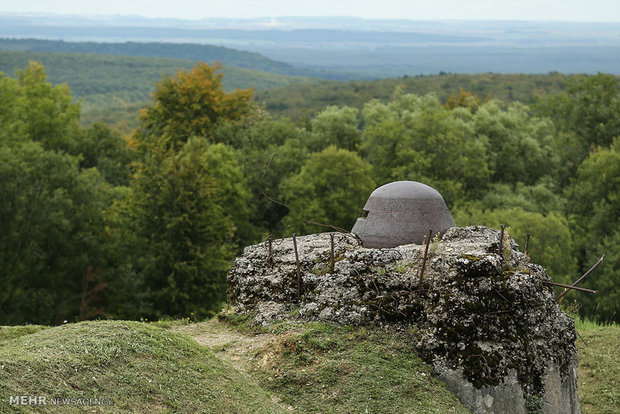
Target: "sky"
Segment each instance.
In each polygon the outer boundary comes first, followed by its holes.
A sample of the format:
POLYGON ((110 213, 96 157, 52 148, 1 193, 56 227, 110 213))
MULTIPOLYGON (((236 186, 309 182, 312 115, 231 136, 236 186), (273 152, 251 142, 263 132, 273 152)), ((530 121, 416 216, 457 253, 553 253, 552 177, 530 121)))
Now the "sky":
POLYGON ((620 0, 0 0, 0 13, 42 13, 82 15, 136 15, 152 18, 171 18, 195 20, 217 17, 242 18, 292 16, 352 16, 370 19, 461 20, 500 20, 579 21, 620 22, 620 0))

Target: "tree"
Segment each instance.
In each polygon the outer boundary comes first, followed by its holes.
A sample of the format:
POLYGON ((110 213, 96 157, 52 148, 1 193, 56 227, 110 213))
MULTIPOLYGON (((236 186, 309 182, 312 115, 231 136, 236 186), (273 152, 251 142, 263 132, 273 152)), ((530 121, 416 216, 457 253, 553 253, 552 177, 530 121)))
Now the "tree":
POLYGON ((104 286, 106 282, 99 272, 106 266, 105 248, 105 229, 102 213, 109 201, 102 179, 95 169, 79 171, 78 158, 56 151, 45 151, 39 143, 25 142, 17 145, 0 144, 0 231, 2 235, 0 239, 0 324, 14 324, 33 323, 50 324, 90 317, 100 314, 102 310, 96 296, 101 289, 93 290, 95 285, 104 286))
POLYGON ((135 151, 129 148, 128 143, 120 134, 114 131, 102 123, 96 123, 86 130, 81 132, 76 140, 75 147, 75 153, 80 154, 80 168, 96 168, 106 180, 110 184, 115 186, 122 185, 128 185, 131 173, 129 165, 135 157, 135 151))
POLYGON ((138 283, 133 286, 143 292, 142 298, 143 310, 149 318, 168 316, 188 316, 192 313, 199 318, 212 314, 225 296, 225 272, 239 245, 239 229, 247 225, 249 194, 233 150, 217 141, 218 126, 225 122, 239 121, 249 114, 251 91, 236 91, 226 94, 221 85, 221 74, 215 73, 218 68, 203 63, 196 66, 189 72, 179 71, 176 78, 164 78, 156 88, 154 104, 143 113, 140 119, 141 125, 132 138, 141 158, 135 164, 135 172, 130 184, 129 200, 111 212, 117 225, 123 225, 122 215, 129 217, 128 224, 133 231, 127 237, 134 245, 133 249, 137 254, 125 268, 137 275, 138 283))
POLYGON ((562 93, 538 99, 535 109, 553 121, 561 133, 557 138, 557 151, 562 161, 560 172, 561 183, 563 187, 567 185, 581 163, 593 149, 599 146, 604 147, 609 147, 615 138, 620 136, 620 79, 615 75, 599 73, 593 76, 584 75, 572 76, 566 83, 566 88, 562 93))
POLYGON ((296 127, 290 120, 284 119, 275 120, 267 118, 245 124, 240 128, 230 131, 229 123, 222 123, 231 139, 221 134, 222 128, 218 130, 218 140, 224 139, 228 142, 235 142, 236 154, 252 195, 251 205, 253 208, 251 222, 254 228, 253 237, 243 239, 244 244, 251 244, 264 240, 269 233, 278 234, 282 232, 281 221, 288 211, 283 207, 268 200, 261 191, 258 185, 262 177, 262 187, 269 196, 277 200, 281 200, 280 183, 288 177, 298 173, 307 158, 308 154, 305 144, 308 139, 309 133, 304 129, 296 127), (269 170, 265 173, 270 161, 269 170))
POLYGON ((529 186, 519 183, 515 185, 500 183, 491 184, 479 204, 481 208, 486 210, 507 209, 514 207, 518 207, 526 211, 541 213, 545 215, 551 212, 564 212, 565 201, 560 194, 558 194, 554 184, 548 176, 546 179, 540 180, 535 186, 529 186))
POLYGON ((40 142, 44 149, 72 152, 75 137, 79 129, 79 105, 72 102, 70 91, 66 85, 53 86, 46 81, 45 69, 42 65, 31 61, 29 65, 24 71, 18 71, 18 79, 7 78, 0 73, 0 139, 4 142, 22 142, 33 141, 40 142))
POLYGON ((565 283, 573 281, 577 273, 577 263, 574 253, 574 244, 567 219, 560 213, 554 212, 544 215, 540 213, 526 211, 518 207, 492 210, 483 210, 474 206, 470 206, 466 209, 459 209, 452 212, 457 225, 463 226, 468 225, 483 225, 498 229, 502 224, 507 226, 511 237, 523 248, 527 233, 532 234, 528 250, 533 261, 544 266, 556 282, 565 283))
POLYGON ((577 175, 567 190, 567 196, 571 201, 567 209, 572 220, 573 228, 578 247, 579 269, 584 273, 603 254, 608 254, 608 260, 590 277, 584 282, 584 286, 599 290, 597 297, 584 297, 579 300, 584 304, 580 314, 605 322, 620 322, 619 302, 615 300, 619 296, 620 285, 617 278, 617 265, 618 256, 615 252, 618 246, 613 244, 619 240, 620 212, 620 138, 616 138, 610 148, 598 148, 586 158, 577 171, 577 175))
MULTIPOLYGON (((349 151, 331 146, 318 153, 312 154, 308 159, 299 173, 283 181, 281 185, 281 192, 286 203, 303 217, 313 221, 340 227, 349 230, 353 225, 368 197, 375 187, 375 183, 371 178, 371 167, 363 161, 355 154, 349 151)), ((284 222, 290 230, 299 234, 326 231, 326 229, 303 222, 291 212, 285 217, 284 222)))
POLYGON ((500 103, 496 101, 490 101, 480 106, 473 119, 474 134, 487 143, 488 159, 489 167, 493 172, 491 181, 515 184, 519 182, 529 185, 534 185, 539 179, 554 172, 559 162, 555 149, 555 137, 556 131, 549 119, 543 119, 530 116, 528 112, 529 108, 519 103, 513 103, 505 111, 501 109, 500 103))
POLYGON ((190 71, 178 71, 176 77, 165 77, 156 87, 154 94, 154 104, 143 111, 140 117, 140 126, 135 134, 135 138, 139 145, 145 145, 154 140, 166 139, 170 147, 177 149, 190 138, 194 136, 206 137, 213 140, 212 134, 217 123, 223 120, 232 120, 241 118, 249 111, 250 107, 251 90, 238 90, 228 93, 224 91, 221 80, 224 75, 216 72, 220 69, 219 65, 211 66, 205 63, 199 63, 190 71))
POLYGON ((475 112, 480 105, 481 105, 482 101, 478 96, 471 93, 460 88, 458 96, 452 94, 446 99, 445 108, 450 110, 454 109, 458 107, 463 107, 468 109, 472 112, 475 112))
POLYGON ((198 319, 213 313, 224 298, 225 286, 225 273, 237 249, 236 224, 247 221, 249 196, 241 173, 231 149, 222 144, 209 144, 205 138, 195 137, 189 140, 179 152, 173 154, 163 153, 164 157, 141 164, 132 182, 131 200, 121 213, 129 217, 128 224, 133 228, 136 257, 133 265, 140 283, 137 287, 145 293, 151 311, 145 316, 152 318, 167 316, 188 316, 193 313, 198 319))
POLYGON ((318 152, 331 145, 344 149, 355 152, 359 149, 360 141, 360 132, 358 128, 358 110, 354 108, 348 107, 339 108, 336 106, 328 106, 311 120, 311 124, 312 132, 308 146, 311 152, 318 152))
POLYGON ((539 101, 538 108, 544 114, 555 120, 563 130, 575 132, 585 145, 585 149, 596 146, 610 146, 614 138, 620 135, 620 79, 615 75, 599 73, 593 76, 580 75, 571 77, 567 82, 565 92, 539 101))
POLYGON ((432 186, 441 192, 449 205, 466 197, 467 193, 476 194, 487 184, 490 173, 487 163, 486 141, 475 136, 471 123, 471 114, 467 109, 461 108, 451 111, 443 107, 434 96, 401 95, 397 93, 388 104, 373 101, 365 105, 363 112, 364 128, 362 139, 362 152, 364 159, 374 166, 374 180, 380 184, 398 180, 410 180, 423 182, 432 186))

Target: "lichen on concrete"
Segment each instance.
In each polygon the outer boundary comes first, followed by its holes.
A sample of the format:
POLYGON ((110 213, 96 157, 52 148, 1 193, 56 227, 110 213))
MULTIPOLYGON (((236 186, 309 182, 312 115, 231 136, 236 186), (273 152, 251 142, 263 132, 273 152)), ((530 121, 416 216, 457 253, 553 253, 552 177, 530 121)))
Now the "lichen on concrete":
POLYGON ((365 249, 352 235, 336 233, 334 272, 330 272, 330 237, 328 233, 297 237, 303 286, 301 300, 297 300, 297 274, 292 238, 272 243, 272 256, 265 244, 247 247, 228 273, 229 301, 239 312, 253 312, 255 323, 264 324, 274 320, 291 319, 291 310, 298 309, 293 318, 304 321, 316 320, 347 325, 388 324, 414 332, 411 338, 423 358, 434 366, 437 373, 473 412, 490 412, 527 412, 533 401, 539 401, 543 412, 579 412, 579 402, 576 391, 576 333, 572 319, 563 313, 555 302, 551 288, 542 281, 551 281, 544 268, 531 262, 513 240, 503 240, 504 249, 500 252, 500 231, 474 225, 466 228, 453 227, 431 248, 420 284, 420 274, 425 246, 412 244, 385 249, 365 249))

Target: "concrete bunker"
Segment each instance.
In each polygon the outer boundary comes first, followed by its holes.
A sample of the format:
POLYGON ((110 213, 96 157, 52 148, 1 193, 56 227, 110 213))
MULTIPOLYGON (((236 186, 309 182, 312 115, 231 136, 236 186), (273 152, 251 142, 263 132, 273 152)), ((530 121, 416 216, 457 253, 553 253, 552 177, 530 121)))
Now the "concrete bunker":
POLYGON ((423 244, 425 236, 428 236, 429 229, 432 229, 432 238, 438 233, 443 234, 448 229, 456 225, 441 194, 430 186, 415 181, 397 181, 382 186, 373 191, 364 207, 362 217, 358 218, 351 232, 359 236, 365 248, 391 248, 406 244, 423 244))

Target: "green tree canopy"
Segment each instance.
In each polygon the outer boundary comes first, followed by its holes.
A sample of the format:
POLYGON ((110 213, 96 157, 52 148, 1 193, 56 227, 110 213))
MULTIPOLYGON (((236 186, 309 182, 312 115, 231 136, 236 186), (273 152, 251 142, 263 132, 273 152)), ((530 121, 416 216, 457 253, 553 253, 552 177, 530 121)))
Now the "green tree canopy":
POLYGON ((193 313, 197 317, 204 317, 216 309, 224 298, 225 286, 225 273, 238 247, 237 224, 247 221, 249 195, 242 175, 232 150, 223 144, 209 144, 205 138, 193 137, 177 153, 165 152, 161 158, 140 164, 132 183, 132 190, 130 201, 116 213, 129 218, 124 222, 120 217, 115 220, 132 227, 135 258, 133 266, 141 283, 136 287, 146 293, 147 317, 152 318, 167 316, 188 316, 193 313))
POLYGON ((620 79, 617 75, 599 73, 594 76, 581 75, 572 77, 567 80, 565 90, 559 94, 539 98, 535 108, 543 115, 551 119, 562 133, 557 138, 557 154, 562 160, 559 171, 562 186, 569 184, 569 179, 574 176, 579 166, 592 150, 598 146, 609 147, 613 142, 614 138, 620 136, 620 79))
POLYGON ((247 113, 250 107, 251 90, 238 90, 228 93, 222 88, 222 74, 217 72, 221 66, 211 66, 205 63, 199 63, 190 71, 178 71, 176 77, 165 77, 156 87, 154 94, 154 104, 144 110, 140 117, 140 126, 136 133, 136 139, 139 145, 143 145, 155 139, 166 139, 171 147, 176 148, 193 136, 199 136, 213 139, 212 134, 218 121, 239 119, 247 113))
POLYGON ((15 146, 0 144, 0 230, 0 267, 2 274, 0 281, 0 324, 54 323, 91 317, 99 313, 86 308, 95 306, 96 299, 88 296, 93 284, 98 284, 101 289, 106 282, 101 278, 101 270, 106 265, 105 252, 105 231, 102 212, 109 202, 100 176, 95 169, 79 171, 77 158, 60 152, 44 150, 39 143, 26 142, 15 146))
MULTIPOLYGON (((369 195, 375 188, 375 184, 371 177, 371 167, 359 158, 356 154, 346 150, 330 146, 319 153, 311 154, 299 173, 286 179, 281 185, 281 192, 286 203, 303 217, 312 221, 331 225, 350 230, 353 225, 369 195)), ((284 219, 285 225, 298 234, 324 231, 326 229, 303 222, 291 212, 284 219)))
POLYGON ((76 141, 75 148, 75 152, 80 155, 80 168, 91 168, 95 167, 108 182, 112 185, 128 185, 131 173, 130 168, 130 164, 136 156, 135 151, 130 148, 127 141, 123 139, 121 135, 102 123, 96 123, 87 129, 81 132, 76 141))
POLYGON ((396 94, 390 103, 386 104, 376 101, 366 104, 363 111, 364 128, 362 140, 362 153, 366 161, 373 165, 375 181, 380 184, 400 180, 420 181, 435 187, 443 194, 448 204, 452 204, 469 192, 477 193, 487 184, 490 173, 487 163, 487 151, 485 139, 481 139, 475 135, 471 123, 471 115, 467 109, 451 111, 440 104, 436 97, 430 95, 423 97, 396 94))
POLYGON ((311 120, 311 126, 312 132, 308 146, 310 151, 314 152, 318 152, 331 145, 354 152, 359 149, 360 141, 360 132, 358 128, 358 109, 350 107, 339 108, 336 106, 328 106, 311 120))
POLYGON ((79 116, 80 108, 78 104, 73 103, 69 89, 66 85, 60 85, 54 86, 47 82, 44 67, 36 62, 31 62, 27 68, 18 72, 18 80, 10 78, 0 73, 0 139, 4 142, 22 142, 33 141, 40 142, 44 149, 61 150, 71 153, 75 137, 79 129, 79 116))
POLYGON ((526 211, 519 207, 491 210, 483 210, 475 207, 453 211, 453 215, 457 225, 463 226, 468 225, 484 225, 494 228, 499 228, 502 224, 507 226, 510 235, 523 249, 527 233, 531 234, 528 251, 533 261, 545 267, 550 275, 557 282, 564 283, 575 280, 577 275, 577 262, 573 252, 574 246, 569 226, 565 217, 557 212, 552 212, 546 215, 540 213, 526 211))
POLYGON ((484 140, 487 146, 489 167, 493 172, 491 178, 493 182, 499 182, 515 184, 519 182, 529 185, 533 185, 541 178, 552 173, 557 166, 559 161, 555 151, 555 137, 556 131, 552 123, 547 119, 543 119, 530 116, 528 107, 518 103, 511 104, 506 110, 502 110, 501 105, 498 101, 490 101, 480 106, 473 118, 474 133, 478 139, 484 140))
POLYGON ((582 313, 606 322, 620 322, 620 302, 616 301, 620 293, 620 287, 617 276, 618 246, 613 244, 619 240, 620 212, 620 138, 617 138, 610 148, 599 148, 588 156, 580 166, 576 177, 567 191, 568 197, 571 201, 568 205, 568 211, 572 220, 575 237, 577 241, 580 270, 584 273, 603 253, 609 257, 597 271, 584 282, 584 286, 599 290, 599 294, 594 297, 584 297, 579 300, 583 305, 582 313))
POLYGON ((240 243, 240 234, 249 221, 249 192, 233 149, 222 143, 214 136, 222 123, 239 121, 249 113, 251 91, 224 92, 221 83, 222 74, 215 74, 218 68, 202 63, 189 72, 179 71, 175 78, 164 78, 156 88, 154 104, 141 115, 141 124, 133 138, 141 156, 135 167, 128 199, 111 211, 117 232, 124 233, 122 215, 127 217, 126 225, 133 230, 125 237, 132 245, 137 257, 127 257, 130 264, 124 267, 136 274, 139 283, 132 285, 142 292, 142 310, 150 317, 195 315, 202 318, 217 309, 225 290, 225 272, 240 243))

